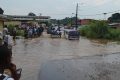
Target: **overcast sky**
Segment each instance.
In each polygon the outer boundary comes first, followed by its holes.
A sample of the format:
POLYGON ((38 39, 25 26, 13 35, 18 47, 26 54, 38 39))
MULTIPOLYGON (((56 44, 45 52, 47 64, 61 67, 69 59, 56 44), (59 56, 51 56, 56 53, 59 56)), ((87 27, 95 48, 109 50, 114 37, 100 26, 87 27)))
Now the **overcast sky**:
MULTIPOLYGON (((76 15, 71 13, 75 13, 76 5, 78 2, 79 4, 79 12, 78 10, 79 16, 77 17, 82 18, 89 18, 100 19, 104 19, 104 15, 96 15, 96 16, 93 14, 100 14, 108 12, 116 11, 120 10, 120 0, 0 0, 0 7, 6 12, 3 14, 14 15, 26 15, 30 12, 32 12, 36 14, 37 15, 41 14, 40 13, 44 16, 51 16, 51 18, 55 18, 60 19, 67 17, 75 16, 76 15), (94 15, 92 16, 86 16, 88 15, 94 15)), ((110 16, 112 14, 108 14, 106 17, 110 16)))

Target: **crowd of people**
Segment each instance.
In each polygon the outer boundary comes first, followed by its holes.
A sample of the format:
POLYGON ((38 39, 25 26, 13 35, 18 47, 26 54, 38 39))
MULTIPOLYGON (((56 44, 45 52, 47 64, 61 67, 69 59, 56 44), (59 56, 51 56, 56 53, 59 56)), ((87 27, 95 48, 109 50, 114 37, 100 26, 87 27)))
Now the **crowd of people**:
POLYGON ((41 26, 33 25, 29 24, 26 24, 21 26, 24 30, 24 36, 25 38, 29 38, 40 37, 42 33, 44 30, 45 29, 41 26))

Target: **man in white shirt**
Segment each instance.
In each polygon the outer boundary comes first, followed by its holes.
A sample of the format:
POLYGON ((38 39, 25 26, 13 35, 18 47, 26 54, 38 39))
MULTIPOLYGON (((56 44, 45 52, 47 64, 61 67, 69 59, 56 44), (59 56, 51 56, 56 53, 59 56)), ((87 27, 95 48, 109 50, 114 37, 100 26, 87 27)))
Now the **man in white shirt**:
POLYGON ((11 37, 9 31, 6 36, 5 34, 4 42, 8 45, 13 45, 13 41, 12 36, 11 37))
POLYGON ((3 29, 3 39, 6 34, 7 36, 8 30, 8 28, 5 26, 3 29))
POLYGON ((5 35, 4 40, 4 45, 7 46, 11 53, 11 57, 12 55, 12 49, 13 43, 13 39, 10 35, 10 33, 7 33, 7 35, 5 35))

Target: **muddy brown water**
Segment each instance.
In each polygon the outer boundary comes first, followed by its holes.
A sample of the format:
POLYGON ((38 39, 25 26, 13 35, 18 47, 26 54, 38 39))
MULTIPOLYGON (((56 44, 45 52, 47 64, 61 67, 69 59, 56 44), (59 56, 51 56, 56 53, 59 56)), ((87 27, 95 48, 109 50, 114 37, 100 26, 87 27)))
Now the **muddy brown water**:
MULTIPOLYGON (((103 74, 102 75, 98 73, 98 75, 96 75, 92 72, 99 72, 99 71, 95 71, 92 69, 91 68, 97 66, 96 65, 98 66, 101 64, 101 68, 100 66, 101 69, 103 64, 103 66, 107 66, 104 64, 106 63, 102 64, 103 62, 104 61, 108 63, 113 62, 114 58, 116 60, 116 57, 112 58, 109 55, 110 59, 106 57, 103 58, 103 56, 107 54, 118 53, 120 52, 120 45, 115 42, 110 42, 95 40, 90 40, 82 37, 81 36, 79 41, 77 40, 67 40, 63 38, 51 38, 47 35, 45 35, 40 38, 30 39, 26 40, 22 39, 16 40, 15 45, 13 48, 13 62, 16 63, 17 67, 19 67, 23 69, 21 80, 116 80, 118 79, 106 79, 106 77, 101 78, 99 79, 99 76, 101 76, 106 73, 103 70, 103 74), (96 64, 95 66, 93 66, 89 67, 91 63, 96 64), (89 74, 89 75, 87 74, 88 72, 89 74), (80 75, 78 74, 81 74, 81 77, 80 75)), ((95 70, 99 70, 99 67, 97 67, 97 69, 95 70)), ((109 75, 105 75, 108 77, 109 78, 109 75)), ((118 62, 116 61, 114 61, 114 62, 118 62)))

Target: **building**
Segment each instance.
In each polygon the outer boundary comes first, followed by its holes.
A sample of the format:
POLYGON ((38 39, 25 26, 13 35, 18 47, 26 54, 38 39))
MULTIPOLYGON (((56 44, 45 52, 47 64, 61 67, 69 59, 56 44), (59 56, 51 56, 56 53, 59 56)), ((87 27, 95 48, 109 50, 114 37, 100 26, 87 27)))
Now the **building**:
POLYGON ((0 14, 0 31, 2 32, 4 25, 4 21, 7 20, 7 16, 0 14))
POLYGON ((91 19, 82 19, 78 22, 80 22, 80 25, 87 25, 93 20, 91 19))
POLYGON ((45 24, 49 23, 50 19, 50 16, 26 16, 12 15, 6 15, 9 20, 5 21, 5 23, 3 24, 8 25, 21 25, 23 23, 36 22, 40 23, 38 24, 45 23, 45 24))

